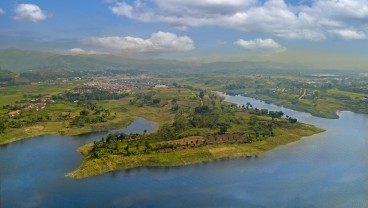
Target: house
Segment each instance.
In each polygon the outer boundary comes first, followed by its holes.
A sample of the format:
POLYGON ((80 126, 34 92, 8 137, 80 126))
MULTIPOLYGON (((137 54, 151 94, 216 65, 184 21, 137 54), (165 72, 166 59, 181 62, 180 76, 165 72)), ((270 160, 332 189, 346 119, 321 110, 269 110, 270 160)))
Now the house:
POLYGON ((39 98, 36 100, 42 103, 49 103, 53 101, 51 96, 44 96, 46 97, 39 98))
POLYGON ((45 108, 46 107, 46 103, 39 103, 35 105, 35 108, 37 111, 45 108))
POLYGON ((22 112, 19 110, 17 110, 15 111, 10 112, 6 115, 8 115, 8 117, 13 117, 18 115, 22 112))
POLYGON ((24 111, 28 111, 32 109, 33 107, 33 105, 30 105, 22 109, 24 111))

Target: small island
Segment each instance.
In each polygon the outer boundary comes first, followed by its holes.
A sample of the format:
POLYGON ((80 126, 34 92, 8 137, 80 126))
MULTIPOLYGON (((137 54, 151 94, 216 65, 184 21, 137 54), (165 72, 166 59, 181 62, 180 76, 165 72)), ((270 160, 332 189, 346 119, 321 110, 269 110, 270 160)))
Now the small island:
POLYGON ((161 116, 173 119, 161 121, 160 129, 156 132, 149 134, 110 134, 99 141, 82 146, 78 150, 83 156, 83 164, 75 170, 69 173, 68 177, 82 178, 117 170, 141 167, 180 166, 222 158, 249 157, 256 156, 281 145, 287 144, 298 140, 304 136, 309 136, 324 131, 321 129, 310 125, 299 123, 296 118, 292 118, 280 111, 276 112, 254 108, 250 103, 240 106, 225 102, 223 98, 212 92, 185 88, 179 85, 175 88, 167 88, 156 91, 151 91, 141 94, 129 102, 131 105, 150 106, 155 102, 156 108, 162 109, 161 116), (191 96, 187 95, 189 91, 191 96))

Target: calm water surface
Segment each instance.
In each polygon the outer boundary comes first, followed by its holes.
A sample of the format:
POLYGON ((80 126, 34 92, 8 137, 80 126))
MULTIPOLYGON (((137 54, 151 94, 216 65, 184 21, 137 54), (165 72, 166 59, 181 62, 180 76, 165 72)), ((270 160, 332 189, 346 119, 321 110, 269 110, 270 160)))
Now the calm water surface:
MULTIPOLYGON (((333 120, 318 118, 302 113, 279 107, 241 96, 226 96, 226 100, 240 105, 250 102, 256 107, 282 111, 298 120, 324 128, 327 132, 305 138, 300 141, 281 147, 262 155, 258 158, 247 159, 243 158, 219 160, 177 168, 142 168, 126 171, 119 171, 79 180, 63 177, 66 173, 77 167, 81 162, 81 157, 75 150, 83 144, 97 140, 108 132, 95 133, 76 137, 50 136, 41 136, 16 142, 0 147, 1 199, 1 207, 368 207, 368 116, 349 112, 339 112, 340 119, 333 120)), ((144 129, 151 131, 158 127, 155 124, 143 119, 139 119, 123 131, 127 133, 132 132, 142 133, 144 129)))

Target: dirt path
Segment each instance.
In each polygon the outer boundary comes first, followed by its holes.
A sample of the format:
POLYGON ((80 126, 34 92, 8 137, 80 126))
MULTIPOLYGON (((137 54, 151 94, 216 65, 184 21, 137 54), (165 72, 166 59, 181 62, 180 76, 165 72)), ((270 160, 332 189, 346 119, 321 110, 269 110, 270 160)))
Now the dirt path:
POLYGON ((304 89, 303 94, 297 99, 300 100, 305 96, 306 96, 307 91, 308 90, 304 89))

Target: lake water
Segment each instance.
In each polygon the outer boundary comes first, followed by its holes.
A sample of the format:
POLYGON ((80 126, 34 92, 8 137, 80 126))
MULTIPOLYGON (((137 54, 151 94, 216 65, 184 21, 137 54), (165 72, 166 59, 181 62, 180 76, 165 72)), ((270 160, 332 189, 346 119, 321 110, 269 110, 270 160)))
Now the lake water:
MULTIPOLYGON (((183 167, 167 168, 142 168, 125 171, 119 171, 79 180, 64 177, 64 175, 78 166, 81 162, 81 156, 75 151, 79 146, 98 139, 108 133, 103 132, 74 137, 56 136, 41 136, 16 142, 0 147, 1 199, 1 207, 368 207, 368 116, 349 112, 339 112, 340 119, 332 120, 314 117, 308 114, 286 109, 241 96, 226 96, 226 100, 240 105, 250 102, 254 107, 280 110, 301 121, 322 127, 327 131, 275 149, 252 159, 241 158, 217 160, 183 167)), ((151 131, 158 127, 153 123, 143 119, 139 119, 123 132, 141 132, 145 129, 151 131)))

